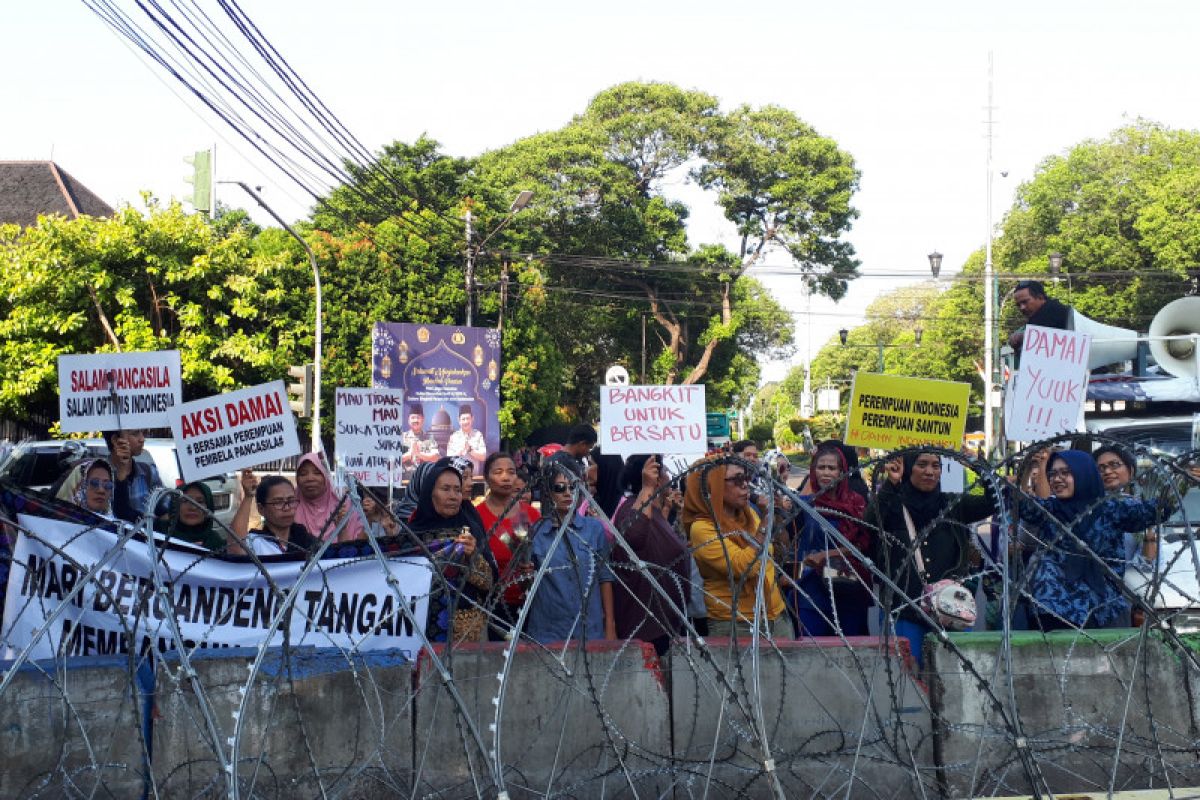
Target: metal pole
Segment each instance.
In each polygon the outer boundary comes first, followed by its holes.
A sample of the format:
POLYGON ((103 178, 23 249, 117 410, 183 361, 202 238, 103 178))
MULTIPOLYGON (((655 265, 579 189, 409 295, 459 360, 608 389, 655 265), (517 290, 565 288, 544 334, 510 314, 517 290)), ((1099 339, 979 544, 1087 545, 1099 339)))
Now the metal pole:
POLYGON ((465 285, 466 293, 466 326, 471 328, 473 320, 473 303, 475 255, 471 242, 473 234, 472 225, 472 215, 469 207, 464 213, 465 225, 466 249, 465 285))
POLYGON ((884 345, 881 343, 877 343, 878 359, 878 370, 881 374, 885 372, 884 355, 884 345))
POLYGON ((503 328, 504 313, 507 300, 508 278, 508 260, 503 260, 500 281, 500 306, 498 314, 497 331, 502 334, 503 328))
POLYGON ((641 317, 641 376, 640 383, 646 384, 646 312, 642 312, 641 317))
POLYGON ((996 278, 993 265, 993 196, 993 174, 992 155, 993 133, 993 54, 989 51, 989 61, 986 176, 986 226, 985 277, 985 308, 984 421, 985 451, 990 458, 997 444, 994 391, 997 386, 995 347, 995 310, 996 278))
POLYGON ((270 207, 266 203, 256 191, 244 182, 239 181, 221 183, 235 183, 245 191, 287 232, 298 241, 308 256, 313 273, 315 290, 315 335, 313 376, 314 382, 312 406, 313 410, 311 448, 314 453, 322 453, 320 433, 321 372, 322 352, 322 292, 317 261, 313 252, 307 242, 270 207))

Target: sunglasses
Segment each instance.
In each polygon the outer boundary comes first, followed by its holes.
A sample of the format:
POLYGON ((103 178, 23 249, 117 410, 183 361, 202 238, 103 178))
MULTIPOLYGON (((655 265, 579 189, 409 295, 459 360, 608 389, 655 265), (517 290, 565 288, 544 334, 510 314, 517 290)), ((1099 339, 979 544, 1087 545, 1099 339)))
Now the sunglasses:
POLYGON ((740 474, 734 476, 724 478, 725 482, 738 487, 746 487, 750 482, 749 476, 745 474, 740 474))
POLYGON ((114 482, 111 480, 107 480, 94 478, 90 478, 86 482, 87 487, 91 489, 102 490, 112 492, 114 488, 114 482))
POLYGON ((298 498, 294 497, 280 499, 266 502, 265 505, 278 509, 286 509, 298 505, 298 498))
POLYGON ((569 484, 563 483, 554 483, 550 488, 553 493, 562 493, 567 492, 570 488, 569 484))

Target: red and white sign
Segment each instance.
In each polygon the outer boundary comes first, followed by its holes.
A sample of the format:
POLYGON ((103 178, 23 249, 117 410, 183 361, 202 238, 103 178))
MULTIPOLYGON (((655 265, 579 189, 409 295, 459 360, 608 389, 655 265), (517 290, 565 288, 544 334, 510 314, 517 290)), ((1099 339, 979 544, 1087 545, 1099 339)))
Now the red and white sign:
POLYGON ((63 432, 85 432, 105 430, 166 427, 169 411, 182 403, 180 355, 178 350, 165 351, 58 356, 60 427, 63 432))
POLYGON ((620 455, 662 453, 702 455, 706 451, 707 431, 704 385, 679 385, 657 386, 601 386, 601 424, 598 438, 601 449, 605 454, 620 455))
POLYGON ((283 381, 276 381, 183 404, 172 410, 170 422, 175 441, 183 479, 188 482, 302 453, 283 381))
POLYGON ((1005 434, 1008 439, 1018 441, 1034 441, 1078 430, 1086 397, 1090 335, 1078 332, 1032 326, 1026 326, 1019 371, 1009 385, 1011 403, 1007 403, 1005 434))

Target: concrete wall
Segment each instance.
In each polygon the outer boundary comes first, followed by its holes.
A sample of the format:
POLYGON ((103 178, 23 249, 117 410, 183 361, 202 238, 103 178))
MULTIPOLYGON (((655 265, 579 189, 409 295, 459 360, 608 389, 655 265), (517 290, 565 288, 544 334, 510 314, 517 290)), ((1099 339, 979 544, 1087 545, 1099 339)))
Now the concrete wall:
MULTIPOLYGON (((130 664, 126 659, 111 657, 81 657, 23 664, 0 699, 0 798, 80 796, 86 797, 139 796, 144 778, 144 748, 141 733, 144 704, 130 678, 130 664)), ((0 675, 7 668, 0 661, 0 675)))
MULTIPOLYGON (((498 793, 487 757, 497 747, 509 798, 541 796, 548 790, 571 797, 698 796, 712 796, 769 797, 775 779, 786 797, 952 797, 1014 795, 1032 791, 1012 735, 965 662, 969 662, 999 694, 1001 707, 1011 707, 999 634, 952 634, 948 643, 927 642, 929 690, 911 674, 903 657, 874 639, 787 642, 752 653, 717 639, 678 652, 663 664, 642 644, 592 643, 587 650, 518 645, 507 673, 498 729, 494 727, 505 643, 438 650, 460 696, 457 701, 428 653, 411 667, 397 654, 300 650, 269 654, 252 686, 241 732, 238 768, 241 795, 268 798, 316 796, 364 798, 405 796, 488 797, 498 793), (771 758, 765 765, 760 738, 764 730, 771 758)), ((1030 752, 1053 792, 1106 788, 1115 762, 1117 789, 1200 785, 1200 741, 1194 665, 1159 638, 1109 631, 1089 636, 1018 634, 1011 640, 1013 693, 1030 752)), ((144 776, 139 703, 125 659, 86 659, 24 667, 0 700, 0 796, 138 796, 144 776)), ((208 651, 192 661, 214 716, 212 734, 174 657, 159 662, 151 792, 163 797, 224 795, 218 750, 228 758, 234 711, 247 685, 252 651, 208 651)))
MULTIPOLYGON (((320 796, 321 792, 340 797, 391 797, 411 789, 412 721, 411 669, 400 654, 384 651, 356 655, 301 647, 284 659, 279 652, 268 653, 249 692, 250 699, 242 721, 237 758, 237 777, 243 796, 268 797, 320 796)), ((213 737, 190 682, 183 679, 178 661, 170 656, 159 663, 152 774, 160 796, 189 797, 224 789, 217 747, 230 764, 233 760, 229 740, 234 734, 234 716, 249 680, 253 651, 236 649, 205 651, 191 660, 207 699, 217 731, 213 737)))
POLYGON ((842 639, 833 638, 759 646, 756 671, 749 647, 731 651, 728 639, 708 639, 708 658, 696 648, 672 658, 670 675, 676 780, 699 791, 709 775, 721 796, 771 797, 771 779, 763 763, 770 763, 787 797, 922 797, 921 781, 929 792, 935 776, 929 707, 923 691, 906 670, 899 654, 886 651, 877 638, 842 639), (764 762, 763 733, 769 750, 770 762, 764 762), (722 698, 736 698, 722 709, 722 698), (727 684, 718 681, 719 671, 727 677, 727 684))
POLYGON ((1007 795, 1033 792, 1014 731, 998 710, 997 701, 1009 720, 1019 719, 1030 761, 1036 764, 1051 792, 1071 792, 1108 788, 1111 779, 1117 790, 1200 784, 1200 736, 1197 731, 1196 670, 1193 664, 1159 637, 1131 630, 1015 634, 1011 638, 1012 670, 1005 670, 1001 634, 950 634, 948 643, 926 640, 932 663, 937 735, 948 793, 957 797, 1007 795), (963 665, 968 661, 985 680, 995 696, 990 696, 963 665))

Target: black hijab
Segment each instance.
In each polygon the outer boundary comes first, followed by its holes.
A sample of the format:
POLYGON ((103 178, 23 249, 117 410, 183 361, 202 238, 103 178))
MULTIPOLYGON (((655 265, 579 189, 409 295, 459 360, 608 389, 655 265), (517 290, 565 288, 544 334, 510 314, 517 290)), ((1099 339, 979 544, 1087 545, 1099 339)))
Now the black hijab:
POLYGON ((409 529, 419 535, 437 531, 452 530, 457 533, 465 527, 475 536, 477 550, 482 553, 489 563, 494 564, 494 559, 488 546, 488 539, 482 521, 474 507, 468 500, 464 499, 453 517, 444 517, 435 510, 433 499, 433 492, 439 476, 450 471, 459 481, 463 481, 463 474, 455 465, 452 458, 446 457, 434 463, 426 470, 417 470, 409 484, 409 492, 417 498, 416 508, 407 519, 409 529))
MULTIPOLYGON (((923 491, 914 486, 911 480, 915 463, 918 457, 927 454, 914 452, 904 455, 903 460, 904 467, 901 480, 896 492, 903 506, 907 508, 916 530, 920 531, 926 528, 941 514, 947 503, 947 499, 940 487, 929 491, 923 491)), ((895 509, 900 516, 899 530, 905 529, 901 510, 895 509)))

